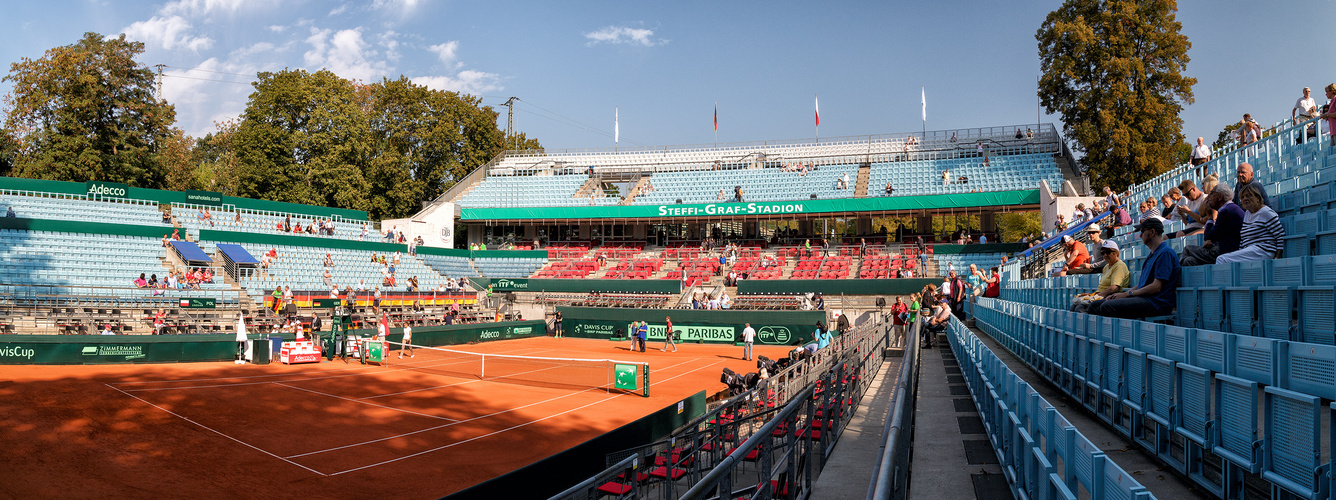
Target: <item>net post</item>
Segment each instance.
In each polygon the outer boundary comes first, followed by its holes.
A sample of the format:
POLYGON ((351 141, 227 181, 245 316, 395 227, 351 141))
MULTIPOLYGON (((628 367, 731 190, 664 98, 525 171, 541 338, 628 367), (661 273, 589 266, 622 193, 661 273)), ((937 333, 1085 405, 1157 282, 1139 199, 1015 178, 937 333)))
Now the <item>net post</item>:
POLYGON ((480 359, 479 378, 484 381, 486 378, 485 370, 486 354, 480 354, 480 359))
POLYGON ((643 390, 642 396, 647 398, 650 396, 649 389, 650 376, 648 363, 642 364, 643 380, 642 382, 643 390))

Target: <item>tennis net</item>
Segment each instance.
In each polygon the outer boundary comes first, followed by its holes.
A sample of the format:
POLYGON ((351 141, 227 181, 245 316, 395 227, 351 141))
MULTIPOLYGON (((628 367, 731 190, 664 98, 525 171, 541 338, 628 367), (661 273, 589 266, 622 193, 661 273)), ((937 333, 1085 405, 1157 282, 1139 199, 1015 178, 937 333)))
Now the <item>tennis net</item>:
POLYGON ((437 347, 430 347, 386 341, 385 364, 411 370, 442 375, 473 378, 490 381, 536 386, 623 391, 649 396, 649 368, 648 363, 597 359, 560 358, 477 353, 437 347))

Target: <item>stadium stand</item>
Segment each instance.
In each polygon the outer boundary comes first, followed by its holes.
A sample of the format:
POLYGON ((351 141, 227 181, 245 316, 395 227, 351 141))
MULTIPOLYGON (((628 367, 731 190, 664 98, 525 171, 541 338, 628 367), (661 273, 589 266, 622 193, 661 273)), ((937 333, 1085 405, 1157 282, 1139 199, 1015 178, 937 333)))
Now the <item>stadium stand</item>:
POLYGON ((109 199, 99 200, 81 196, 4 189, 0 189, 0 207, 12 207, 18 217, 41 219, 157 226, 166 226, 162 221, 162 215, 157 202, 141 200, 131 200, 109 199))
POLYGON ((643 205, 673 204, 680 199, 682 203, 707 203, 732 199, 734 195, 734 187, 741 186, 744 201, 783 201, 809 197, 820 199, 853 197, 852 184, 858 173, 858 166, 854 164, 819 165, 817 170, 803 174, 781 171, 778 164, 762 169, 747 169, 712 171, 705 175, 698 171, 655 173, 652 180, 655 191, 637 196, 632 204, 643 205), (836 181, 846 174, 850 179, 850 187, 846 189, 836 189, 836 181), (724 193, 724 200, 719 199, 719 191, 724 193))
POLYGON ((1032 189, 1044 180, 1055 190, 1062 185, 1063 177, 1053 153, 1027 153, 1027 148, 990 154, 989 165, 983 166, 981 157, 881 162, 873 163, 868 184, 869 196, 886 196, 884 188, 888 181, 893 186, 893 196, 910 196, 961 193, 977 191, 999 191, 1032 189), (950 182, 944 186, 941 175, 943 171, 949 172, 950 182))
POLYGON ((178 204, 171 205, 171 214, 180 225, 186 229, 191 238, 198 239, 201 229, 205 229, 270 234, 296 234, 289 231, 283 231, 278 228, 287 220, 304 229, 318 220, 325 220, 335 228, 333 236, 317 233, 306 236, 355 240, 380 241, 384 238, 382 233, 376 229, 376 225, 368 221, 346 220, 332 220, 328 218, 314 218, 308 215, 276 212, 265 212, 249 210, 225 210, 218 207, 178 204), (208 220, 202 217, 202 210, 207 210, 208 220), (364 224, 368 230, 364 239, 362 231, 364 224))
POLYGON ((614 205, 621 202, 621 197, 597 196, 576 198, 577 191, 589 180, 589 176, 581 174, 558 175, 514 176, 490 176, 469 191, 460 201, 461 205, 473 207, 518 207, 541 206, 614 205))
MULTIPOLYGON (((1289 235, 1280 259, 1183 268, 1173 318, 1148 320, 1103 318, 1065 310, 1073 289, 1093 289, 1099 276, 1021 279, 1023 263, 1008 264, 1000 299, 980 299, 974 310, 979 326, 1050 381, 1118 431, 1216 497, 1329 498, 1333 459, 1328 441, 1336 421, 1322 415, 1336 410, 1330 402, 1336 395, 1336 339, 1332 313, 1336 306, 1336 249, 1322 243, 1324 235, 1336 228, 1330 225, 1331 182, 1336 178, 1336 150, 1328 146, 1327 134, 1304 140, 1305 125, 1284 124, 1258 143, 1221 152, 1202 168, 1184 165, 1131 189, 1131 200, 1157 197, 1186 178, 1200 182, 1199 174, 1210 171, 1231 185, 1241 163, 1251 163, 1289 235)), ((1113 231, 1136 280, 1148 252, 1129 226, 1113 231)), ((1185 245, 1201 244, 1198 237, 1166 240, 1179 253, 1185 245)), ((1175 221, 1166 230, 1182 227, 1175 221)))

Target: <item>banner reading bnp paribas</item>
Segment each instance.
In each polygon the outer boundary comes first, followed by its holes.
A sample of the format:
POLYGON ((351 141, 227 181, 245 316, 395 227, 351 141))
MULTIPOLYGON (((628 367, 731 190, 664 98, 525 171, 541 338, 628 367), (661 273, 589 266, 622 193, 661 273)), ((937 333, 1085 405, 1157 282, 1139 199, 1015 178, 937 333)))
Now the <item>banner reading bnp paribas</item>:
MULTIPOLYGON (((742 326, 697 325, 679 324, 674 323, 675 341, 679 343, 734 343, 742 341, 742 326)), ((757 333, 755 343, 773 345, 796 345, 812 342, 814 327, 794 325, 753 325, 757 333)), ((604 338, 625 337, 630 330, 630 323, 580 319, 582 320, 563 320, 563 328, 566 336, 590 338, 604 338)), ((662 342, 665 338, 666 324, 656 324, 650 323, 647 335, 647 340, 662 342)))

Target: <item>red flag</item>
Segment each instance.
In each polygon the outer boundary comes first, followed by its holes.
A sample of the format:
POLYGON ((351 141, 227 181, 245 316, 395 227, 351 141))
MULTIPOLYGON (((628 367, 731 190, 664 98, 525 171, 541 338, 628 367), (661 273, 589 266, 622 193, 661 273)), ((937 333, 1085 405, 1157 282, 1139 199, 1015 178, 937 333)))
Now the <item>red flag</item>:
POLYGON ((382 339, 387 339, 390 332, 389 322, 388 318, 387 313, 383 313, 380 323, 379 328, 382 339))
POLYGON ((819 98, 814 96, 815 108, 815 118, 816 126, 820 127, 819 126, 820 122, 819 111, 819 98))
POLYGON ((717 102, 715 103, 714 114, 714 130, 716 133, 718 129, 717 110, 717 102))

